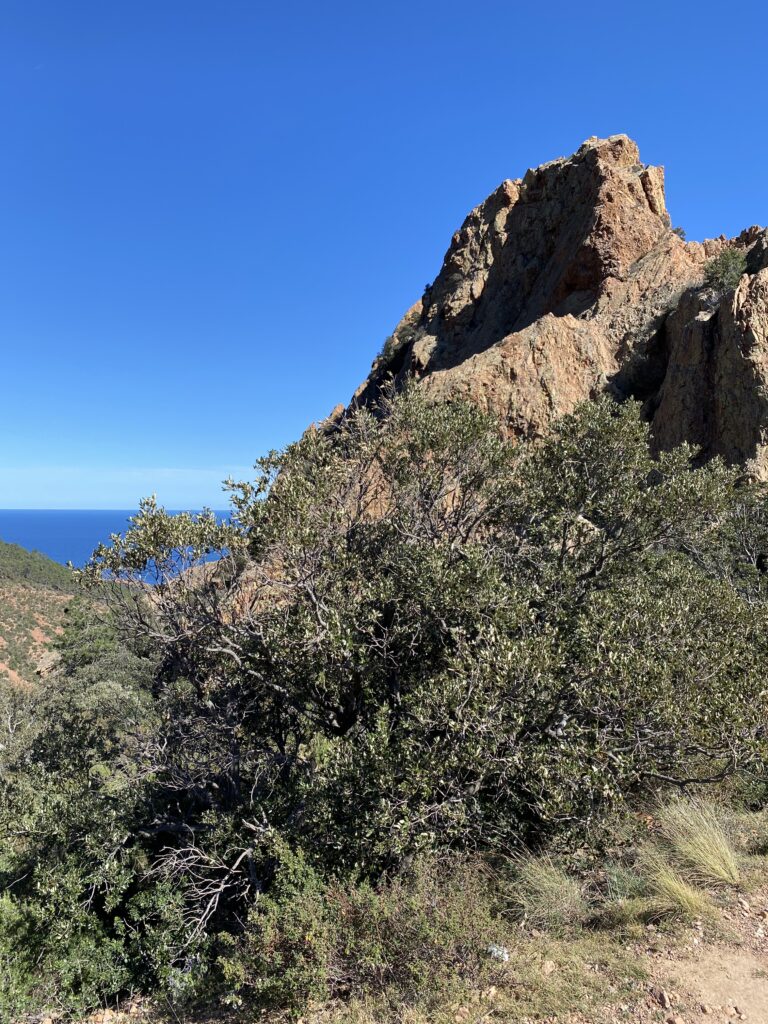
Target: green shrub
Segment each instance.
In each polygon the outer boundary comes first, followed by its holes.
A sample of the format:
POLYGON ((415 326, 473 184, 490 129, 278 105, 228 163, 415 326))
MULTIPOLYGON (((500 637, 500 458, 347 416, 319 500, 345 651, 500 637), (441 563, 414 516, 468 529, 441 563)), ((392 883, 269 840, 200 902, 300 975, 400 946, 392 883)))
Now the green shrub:
POLYGON ((143 883, 147 899, 156 886, 152 880, 141 881, 148 865, 138 832, 141 820, 140 747, 143 734, 152 730, 152 711, 145 687, 152 675, 147 664, 119 645, 109 628, 94 621, 92 610, 77 607, 60 642, 61 659, 58 675, 43 679, 36 690, 19 695, 12 713, 16 723, 6 742, 0 745, 0 884, 7 895, 0 900, 0 961, 7 1019, 27 1006, 57 1005, 65 1009, 85 1009, 98 1005, 138 983, 155 984, 159 975, 146 967, 146 951, 130 905, 137 886, 143 883))
MULTIPOLYGON (((231 820, 248 819, 254 806, 288 842, 304 842, 320 870, 379 872, 420 851, 451 846, 503 845, 585 826, 596 812, 650 780, 728 772, 729 736, 756 737, 760 722, 762 619, 728 579, 701 566, 703 555, 718 544, 717 526, 726 520, 736 477, 716 462, 693 472, 687 448, 652 458, 638 407, 597 402, 566 418, 538 445, 512 445, 499 437, 495 423, 468 405, 431 406, 414 391, 381 407, 378 418, 360 410, 331 435, 312 431, 284 452, 262 460, 258 481, 235 488, 236 525, 171 516, 147 502, 127 538, 99 552, 90 572, 96 582, 104 569, 127 582, 149 563, 166 570, 149 605, 129 606, 121 628, 156 647, 156 698, 162 722, 156 779, 186 777, 192 792, 206 792, 184 809, 190 823, 205 808, 231 820), (176 573, 178 549, 202 557, 217 547, 230 553, 194 586, 176 573), (245 602, 249 613, 234 624, 227 610, 245 602)), ((252 845, 246 835, 227 835, 230 864, 252 845)), ((252 885, 242 860, 227 896, 252 885)), ((739 742, 744 759, 756 756, 754 742, 739 742)))
POLYGON ((72 1009, 87 1009, 101 1003, 104 997, 125 989, 131 981, 126 950, 122 942, 104 928, 98 917, 72 905, 70 900, 72 876, 66 877, 62 871, 56 891, 46 891, 47 902, 4 898, 0 902, 0 1004, 8 1020, 27 1008, 37 1010, 44 1006, 63 1005, 72 1009))
POLYGON ((335 961, 351 990, 363 992, 390 991, 400 1000, 413 1002, 429 988, 440 998, 456 984, 477 985, 503 960, 503 953, 510 941, 509 932, 498 912, 498 895, 494 875, 482 861, 447 855, 419 858, 408 872, 374 888, 364 885, 349 889, 331 891, 330 900, 337 909, 338 946, 335 961))
POLYGON ((497 912, 498 897, 491 871, 481 862, 453 856, 418 859, 405 874, 373 884, 322 883, 302 858, 289 854, 278 870, 269 895, 255 902, 245 932, 223 956, 221 963, 226 988, 242 1002, 264 1007, 301 1009, 309 1000, 353 996, 357 998, 383 995, 398 1005, 445 1001, 457 987, 476 985, 493 977, 504 961, 492 955, 491 949, 506 950, 508 926, 497 912))
POLYGON ((374 363, 381 363, 385 364, 389 363, 395 354, 398 348, 398 342, 394 335, 389 335, 385 340, 377 357, 374 363))
POLYGON ((246 1001, 267 1007, 302 1007, 311 999, 324 999, 332 993, 329 970, 334 938, 330 907, 326 897, 326 886, 300 854, 283 849, 269 893, 258 897, 250 911, 244 932, 236 941, 225 934, 219 938, 225 950, 220 956, 220 966, 229 1001, 246 1001))
POLYGON ((726 248, 708 262, 705 268, 705 282, 707 286, 720 293, 734 289, 738 284, 747 267, 746 253, 742 250, 734 248, 726 248))
MULTIPOLYGON (((0 881, 10 900, 13 934, 58 985, 63 1006, 114 998, 120 988, 158 989, 179 1000, 228 987, 243 999, 274 1007, 331 993, 378 991, 384 984, 406 999, 431 976, 446 984, 485 971, 488 947, 506 944, 482 871, 452 867, 451 855, 499 856, 510 849, 593 841, 604 812, 636 794, 758 769, 765 761, 768 594, 761 566, 768 539, 766 490, 743 484, 716 460, 697 470, 689 447, 652 457, 639 406, 597 402, 561 420, 545 440, 531 444, 505 441, 495 421, 466 404, 432 405, 416 390, 352 414, 334 432, 309 431, 296 443, 259 461, 256 481, 232 486, 234 521, 222 524, 211 514, 174 516, 145 500, 127 535, 98 550, 85 578, 115 617, 105 623, 76 608, 61 644, 59 671, 3 716, 0 755, 0 881), (88 976, 80 952, 96 937, 106 959, 88 976), (143 576, 149 566, 158 581, 149 589, 143 576), (40 940, 18 922, 34 921, 40 940)), ((538 862, 520 873, 529 912, 558 931, 580 921, 584 908, 572 882, 538 862)), ((30 983, 22 954, 16 988, 23 995, 30 983)), ((662 904, 667 876, 648 895, 662 904)))

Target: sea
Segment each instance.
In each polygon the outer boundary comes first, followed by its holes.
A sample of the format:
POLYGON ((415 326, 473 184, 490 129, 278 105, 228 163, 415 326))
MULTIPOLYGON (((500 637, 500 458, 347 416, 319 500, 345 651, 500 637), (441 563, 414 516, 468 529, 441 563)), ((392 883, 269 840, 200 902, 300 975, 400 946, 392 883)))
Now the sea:
MULTIPOLYGON (((81 567, 87 562, 95 547, 101 542, 107 542, 111 534, 124 532, 129 526, 128 518, 136 514, 136 510, 0 510, 0 540, 19 545, 29 550, 36 550, 61 563, 72 562, 74 566, 81 567)), ((225 519, 229 513, 223 511, 216 513, 225 519)))

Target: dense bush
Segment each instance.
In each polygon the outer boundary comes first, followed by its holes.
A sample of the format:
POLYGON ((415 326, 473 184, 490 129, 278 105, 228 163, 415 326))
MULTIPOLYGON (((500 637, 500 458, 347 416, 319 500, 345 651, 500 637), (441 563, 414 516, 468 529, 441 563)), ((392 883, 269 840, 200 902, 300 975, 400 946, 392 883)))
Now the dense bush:
POLYGON ((457 986, 492 981, 498 961, 488 952, 510 938, 511 924, 499 903, 498 886, 488 865, 455 855, 431 856, 418 859, 406 875, 383 880, 378 884, 322 883, 316 872, 288 853, 277 872, 269 895, 255 904, 244 930, 228 947, 222 961, 224 977, 229 989, 273 1008, 302 1005, 305 1000, 387 992, 390 998, 404 1003, 423 1002, 430 991, 443 1000, 457 986))
POLYGON ((0 904, 0 964, 7 960, 7 984, 0 989, 0 1010, 9 1011, 3 1000, 15 985, 33 1007, 63 999, 85 1006, 98 1002, 104 992, 117 992, 129 985, 137 974, 125 941, 130 925, 127 903, 140 867, 135 863, 136 831, 141 824, 138 766, 133 760, 139 735, 152 729, 152 712, 147 687, 151 676, 137 658, 117 643, 109 630, 95 623, 85 609, 75 604, 61 646, 62 659, 59 677, 44 681, 34 693, 8 691, 2 694, 4 733, 0 750, 0 876, 7 895, 0 904))
MULTIPOLYGON (((3 750, 3 875, 8 896, 0 923, 0 951, 28 925, 29 962, 43 963, 67 999, 87 1002, 131 984, 162 985, 175 996, 221 990, 268 1005, 372 985, 406 939, 392 915, 414 886, 431 884, 419 866, 448 850, 496 855, 585 834, 605 809, 643 789, 711 782, 760 770, 764 759, 766 607, 763 565, 768 549, 768 514, 762 490, 742 485, 718 461, 696 470, 687 447, 653 458, 637 406, 597 402, 562 420, 541 444, 515 444, 502 438, 495 422, 466 404, 432 406, 411 390, 373 411, 358 411, 332 432, 310 431, 297 443, 258 462, 256 483, 232 485, 234 520, 169 515, 147 500, 128 534, 99 550, 85 578, 112 610, 108 626, 80 616, 64 636, 60 675, 31 699, 22 727, 3 750), (55 959, 80 963, 93 940, 106 960, 94 979, 55 967, 55 959), (380 952, 359 929, 380 919, 380 952)), ((414 941, 426 950, 452 927, 420 920, 413 910, 414 941)), ((399 987, 419 984, 416 965, 399 987)))
POLYGON ((746 272, 747 259, 746 254, 742 249, 726 248, 708 262, 705 269, 705 283, 709 287, 720 293, 734 289, 738 284, 742 275, 746 272))

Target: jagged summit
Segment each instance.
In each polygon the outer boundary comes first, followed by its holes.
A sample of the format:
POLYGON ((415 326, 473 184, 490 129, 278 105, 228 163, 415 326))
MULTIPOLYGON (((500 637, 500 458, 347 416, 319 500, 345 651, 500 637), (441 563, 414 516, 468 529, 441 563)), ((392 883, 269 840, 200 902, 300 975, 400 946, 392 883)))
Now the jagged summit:
POLYGON ((467 397, 500 415, 511 433, 533 437, 545 431, 550 421, 603 390, 644 400, 658 446, 665 447, 687 440, 700 446, 706 456, 718 453, 766 477, 768 471, 768 269, 768 232, 753 227, 735 239, 685 243, 672 229, 665 202, 663 168, 641 164, 637 145, 624 134, 589 139, 573 154, 528 171, 522 179, 506 180, 471 212, 451 242, 437 279, 403 317, 352 400, 353 406, 372 402, 386 380, 414 378, 436 398, 467 397), (745 249, 749 269, 736 290, 716 298, 704 285, 704 264, 727 246, 745 249))

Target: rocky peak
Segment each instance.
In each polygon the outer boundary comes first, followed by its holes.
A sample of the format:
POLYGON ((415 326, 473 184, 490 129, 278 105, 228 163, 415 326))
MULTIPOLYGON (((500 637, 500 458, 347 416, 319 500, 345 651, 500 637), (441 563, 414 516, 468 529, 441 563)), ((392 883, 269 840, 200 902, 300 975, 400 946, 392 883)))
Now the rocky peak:
POLYGON ((413 378, 437 399, 465 396, 500 415, 509 432, 526 437, 541 434, 552 419, 602 390, 643 400, 660 447, 690 440, 701 447, 705 456, 718 453, 733 461, 747 462, 763 476, 763 443, 768 441, 768 405, 764 396, 768 374, 768 270, 768 232, 752 227, 737 238, 686 244, 672 229, 665 201, 663 168, 641 164, 637 145, 624 134, 602 139, 590 138, 572 156, 551 161, 514 180, 506 180, 470 214, 453 237, 437 278, 400 322, 353 399, 353 406, 372 402, 386 380, 413 378), (735 292, 716 297, 704 287, 704 264, 728 245, 746 251, 748 275, 735 292))

